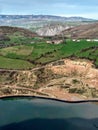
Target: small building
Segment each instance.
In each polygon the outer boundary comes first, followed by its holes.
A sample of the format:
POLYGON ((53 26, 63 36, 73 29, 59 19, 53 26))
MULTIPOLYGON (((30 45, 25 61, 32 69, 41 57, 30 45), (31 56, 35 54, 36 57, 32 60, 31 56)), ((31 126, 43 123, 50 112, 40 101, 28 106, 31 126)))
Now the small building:
POLYGON ((60 44, 64 42, 65 41, 58 39, 60 40, 53 40, 52 43, 55 44, 60 44))
POLYGON ((72 41, 76 41, 76 39, 72 39, 72 41))
POLYGON ((72 39, 72 41, 76 42, 80 42, 82 40, 78 39, 72 39))
POLYGON ((53 44, 59 44, 64 43, 66 38, 65 38, 61 36, 51 36, 53 37, 48 37, 46 41, 46 43, 53 44))
POLYGON ((78 42, 80 42, 79 38, 77 41, 78 42))

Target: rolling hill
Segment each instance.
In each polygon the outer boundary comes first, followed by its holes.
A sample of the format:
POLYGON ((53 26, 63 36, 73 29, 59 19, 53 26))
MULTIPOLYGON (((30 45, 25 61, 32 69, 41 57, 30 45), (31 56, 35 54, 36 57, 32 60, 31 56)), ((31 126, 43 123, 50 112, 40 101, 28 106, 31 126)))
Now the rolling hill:
POLYGON ((98 39, 98 23, 97 22, 95 23, 90 24, 75 26, 77 27, 70 28, 66 30, 61 33, 62 34, 71 38, 76 39, 80 39, 78 38, 82 39, 86 39, 84 38, 89 39, 98 39))
POLYGON ((12 34, 17 33, 18 34, 19 32, 19 35, 27 37, 32 37, 39 36, 37 34, 30 31, 26 29, 15 27, 4 26, 0 26, 0 35, 14 35, 12 34))

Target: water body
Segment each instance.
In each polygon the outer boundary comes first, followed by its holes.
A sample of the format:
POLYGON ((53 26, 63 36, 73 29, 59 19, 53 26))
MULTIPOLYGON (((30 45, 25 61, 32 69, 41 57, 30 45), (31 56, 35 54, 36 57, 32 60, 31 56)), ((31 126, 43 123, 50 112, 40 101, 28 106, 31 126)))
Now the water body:
POLYGON ((98 130, 98 102, 91 102, 73 103, 63 102, 54 100, 41 98, 35 97, 10 97, 6 98, 0 99, 0 130, 98 130))

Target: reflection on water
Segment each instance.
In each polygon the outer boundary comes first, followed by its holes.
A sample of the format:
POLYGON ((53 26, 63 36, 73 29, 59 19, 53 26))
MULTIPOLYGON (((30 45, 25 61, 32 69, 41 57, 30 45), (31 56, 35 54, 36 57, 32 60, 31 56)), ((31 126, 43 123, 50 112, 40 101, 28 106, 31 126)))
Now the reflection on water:
POLYGON ((62 102, 48 99, 38 98, 29 97, 29 98, 26 97, 22 98, 18 97, 14 98, 15 97, 11 98, 8 98, 0 99, 0 130, 97 130, 98 128, 98 104, 90 102, 78 103, 74 103, 62 102))

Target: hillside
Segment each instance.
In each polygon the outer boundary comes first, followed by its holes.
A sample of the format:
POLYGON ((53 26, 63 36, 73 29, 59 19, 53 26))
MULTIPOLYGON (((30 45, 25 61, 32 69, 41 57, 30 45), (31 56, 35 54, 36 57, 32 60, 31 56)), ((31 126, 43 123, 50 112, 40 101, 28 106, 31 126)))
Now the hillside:
POLYGON ((19 35, 27 37, 34 37, 39 36, 37 34, 30 31, 26 29, 15 27, 4 26, 0 26, 0 35, 13 35, 15 33, 19 33, 19 35))
MULTIPOLYGON (((46 43, 49 39, 46 36, 45 38, 37 36, 36 34, 24 29, 9 27, 1 27, 0 48, 0 96, 9 95, 21 95, 21 94, 44 96, 62 99, 67 100, 76 100, 87 99, 98 98, 98 46, 98 42, 94 41, 81 40, 77 42, 70 39, 65 39, 62 44, 50 44, 46 43)), ((88 25, 84 27, 87 29, 88 25)), ((95 27, 94 25, 92 28, 95 27)))
POLYGON ((69 29, 62 32, 61 34, 65 35, 74 39, 80 39, 78 38, 82 39, 86 39, 84 38, 89 39, 98 39, 98 23, 91 23, 93 24, 80 25, 69 29))
POLYGON ((15 27, 4 26, 0 26, 0 48, 3 48, 13 46, 25 44, 31 43, 35 37, 39 37, 38 36, 37 34, 30 31, 26 29, 15 27))

